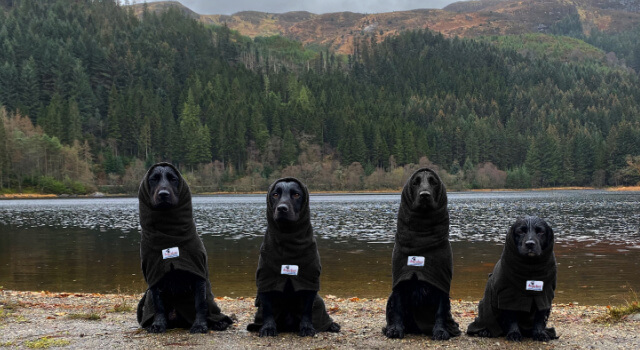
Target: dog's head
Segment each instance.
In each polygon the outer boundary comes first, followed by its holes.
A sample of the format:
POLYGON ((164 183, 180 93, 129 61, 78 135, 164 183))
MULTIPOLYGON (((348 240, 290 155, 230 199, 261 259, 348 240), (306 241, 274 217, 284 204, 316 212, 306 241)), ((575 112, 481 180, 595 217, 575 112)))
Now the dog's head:
POLYGON ((180 175, 175 171, 173 167, 166 165, 157 165, 150 169, 147 179, 152 209, 157 210, 167 210, 173 208, 178 204, 179 198, 180 175))
POLYGON ((440 207, 446 198, 441 198, 446 195, 446 190, 444 189, 444 185, 438 175, 431 169, 424 168, 415 172, 408 181, 405 186, 405 190, 409 190, 412 207, 417 210, 428 210, 440 207))
POLYGON ((267 215, 271 215, 274 221, 279 227, 284 228, 293 226, 299 221, 301 212, 307 200, 307 193, 297 181, 290 180, 286 180, 279 181, 272 185, 268 195, 268 199, 272 212, 267 215))
POLYGON ((528 216, 526 217, 517 219, 515 223, 510 228, 508 234, 512 236, 514 242, 518 252, 521 256, 535 257, 540 256, 549 246, 553 244, 553 232, 550 226, 541 218, 533 216, 528 216))

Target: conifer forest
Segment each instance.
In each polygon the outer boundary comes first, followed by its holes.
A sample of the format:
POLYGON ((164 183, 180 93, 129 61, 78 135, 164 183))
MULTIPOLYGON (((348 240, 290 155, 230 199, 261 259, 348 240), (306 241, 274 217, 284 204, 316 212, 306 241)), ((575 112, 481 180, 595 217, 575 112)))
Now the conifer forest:
POLYGON ((640 28, 614 33, 596 31, 583 35, 579 20, 571 17, 553 29, 555 34, 539 34, 574 51, 572 45, 583 46, 606 53, 606 59, 564 59, 532 48, 526 52, 515 45, 526 38, 510 37, 449 38, 428 30, 409 30, 383 40, 373 35, 360 35, 350 55, 340 55, 322 47, 309 48, 296 41, 277 36, 248 38, 224 26, 207 26, 176 10, 136 15, 131 8, 110 0, 0 1, 0 193, 22 192, 87 194, 92 192, 135 193, 147 167, 158 161, 176 163, 195 192, 232 191, 265 191, 269 183, 280 176, 296 176, 316 191, 398 190, 412 170, 425 165, 436 168, 450 189, 637 185, 640 179, 640 28))

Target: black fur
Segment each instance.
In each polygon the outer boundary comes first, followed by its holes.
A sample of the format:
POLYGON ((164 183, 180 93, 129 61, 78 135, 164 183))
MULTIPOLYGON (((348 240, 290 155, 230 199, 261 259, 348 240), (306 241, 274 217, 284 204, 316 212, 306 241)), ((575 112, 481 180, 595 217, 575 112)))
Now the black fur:
POLYGON ((401 282, 396 290, 392 291, 387 304, 386 310, 387 326, 384 331, 385 335, 390 338, 403 338, 406 333, 420 333, 420 330, 411 316, 410 318, 410 310, 419 309, 435 309, 436 315, 436 322, 433 328, 432 339, 437 340, 449 340, 451 336, 444 326, 445 318, 450 312, 451 309, 449 296, 437 288, 426 282, 417 280, 414 274, 414 278, 408 281, 401 282))
POLYGON ((179 180, 179 176, 170 166, 156 166, 148 178, 148 183, 150 190, 153 210, 165 210, 171 208, 178 204, 179 180))
POLYGON ((547 238, 550 228, 545 221, 537 217, 525 217, 517 220, 511 227, 510 231, 513 235, 520 255, 532 257, 539 256, 543 250, 547 248, 549 239, 547 238))
MULTIPOLYGON (((278 334, 273 311, 274 304, 282 305, 282 301, 293 303, 300 300, 304 306, 302 315, 288 315, 286 319, 289 321, 285 327, 284 331, 295 331, 297 326, 299 336, 312 336, 317 333, 312 324, 312 308, 317 292, 309 290, 294 291, 289 280, 283 292, 274 291, 257 294, 263 308, 263 316, 264 322, 259 332, 259 337, 268 336, 275 336, 278 334), (300 319, 299 324, 295 326, 293 320, 300 319)), ((271 203, 271 207, 275 208, 272 214, 274 220, 280 229, 285 231, 298 221, 301 207, 305 202, 305 193, 300 187, 298 183, 293 181, 283 181, 276 184, 268 195, 271 203)))
MULTIPOLYGON (((419 278, 414 272, 412 277, 398 283, 393 289, 387 303, 386 312, 387 325, 382 331, 388 338, 403 338, 406 333, 424 333, 424 325, 419 327, 414 316, 418 312, 424 315, 435 315, 435 321, 431 333, 433 340, 447 340, 459 334, 451 334, 446 322, 454 322, 450 318, 451 309, 449 295, 432 284, 419 278)), ((405 229, 413 235, 418 235, 415 230, 422 231, 428 227, 422 227, 429 221, 419 221, 425 218, 436 218, 432 222, 437 222, 448 231, 448 213, 446 209, 446 189, 436 173, 429 169, 424 169, 413 174, 403 189, 403 195, 409 199, 406 205, 413 218, 421 218, 410 223, 411 229, 405 229)), ((416 242, 412 236, 408 236, 407 241, 402 243, 403 246, 415 247, 416 242)), ((396 245, 402 244, 396 237, 396 245)), ((403 211, 401 203, 399 217, 403 211)), ((451 247, 442 249, 445 251, 451 247)), ((399 263, 394 260, 394 264, 399 263)))
POLYGON ((411 185, 412 187, 414 202, 414 210, 419 211, 427 211, 434 208, 438 205, 438 198, 436 198, 440 186, 442 186, 439 179, 431 172, 423 171, 414 175, 411 185))
POLYGON ((148 332, 153 333, 164 333, 167 328, 190 328, 190 333, 208 333, 208 328, 206 316, 208 311, 206 300, 206 281, 196 275, 183 271, 171 271, 165 275, 160 282, 150 288, 156 312, 152 325, 147 328, 148 332), (196 318, 192 325, 189 325, 176 313, 171 301, 181 297, 186 298, 190 298, 192 294, 195 301, 196 318))
MULTIPOLYGON (((533 258, 540 256, 543 250, 547 248, 550 240, 551 228, 545 221, 538 217, 532 216, 517 219, 510 229, 509 234, 513 236, 518 252, 522 256, 533 258)), ((530 314, 516 311, 501 310, 500 323, 507 340, 514 341, 521 341, 523 337, 519 325, 530 314)), ((540 341, 549 341, 550 337, 545 330, 548 318, 550 314, 550 309, 540 310, 536 309, 534 315, 533 328, 530 336, 535 340, 540 341)))
POLYGON ((283 181, 276 184, 269 195, 269 199, 274 209, 273 216, 274 220, 280 229, 285 229, 298 221, 301 207, 305 203, 304 192, 300 187, 298 183, 291 181, 283 181))
MULTIPOLYGON (((150 288, 156 310, 153 323, 146 329, 152 333, 164 333, 167 328, 182 327, 190 327, 190 333, 208 333, 207 318, 206 281, 200 277, 185 271, 176 271, 168 272, 158 283, 150 288), (183 297, 190 297, 192 294, 195 301, 196 319, 192 325, 185 325, 185 321, 180 319, 171 304, 172 299, 183 297)), ((148 183, 151 195, 152 206, 153 210, 168 210, 178 204, 179 176, 170 166, 156 166, 148 178, 148 183)))

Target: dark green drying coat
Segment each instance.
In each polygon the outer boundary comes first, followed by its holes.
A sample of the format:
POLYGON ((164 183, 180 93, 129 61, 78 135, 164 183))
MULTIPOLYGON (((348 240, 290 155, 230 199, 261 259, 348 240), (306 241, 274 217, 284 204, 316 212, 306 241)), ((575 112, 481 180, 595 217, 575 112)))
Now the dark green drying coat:
MULTIPOLYGON (((500 260, 496 264, 487 282, 484 295, 478 306, 478 316, 468 327, 467 334, 475 335, 484 330, 488 330, 494 338, 504 335, 499 319, 501 310, 519 311, 528 314, 528 317, 519 319, 519 325, 523 335, 530 336, 533 327, 534 309, 543 310, 551 309, 556 283, 557 270, 555 256, 553 252, 554 238, 552 229, 550 232, 549 243, 540 256, 530 257, 519 254, 516 245, 512 228, 507 234, 506 241, 500 260), (542 291, 527 290, 527 281, 543 281, 543 287, 542 291)), ((555 328, 544 329, 551 339, 557 338, 555 328)))
MULTIPOLYGON (((266 212, 267 228, 261 248, 256 276, 256 282, 258 293, 276 291, 283 292, 288 281, 290 281, 294 291, 307 290, 318 291, 320 287, 321 262, 310 219, 309 192, 305 185, 296 178, 289 177, 276 180, 269 188, 267 194, 267 208, 266 212), (299 218, 296 224, 286 231, 281 230, 273 219, 274 208, 271 203, 269 196, 276 184, 285 181, 297 182, 304 194, 305 201, 300 209, 299 218), (283 265, 298 265, 298 275, 281 274, 283 265)), ((324 302, 317 294, 313 306, 313 317, 312 322, 316 331, 327 331, 333 322, 326 310, 324 302)), ((281 303, 275 297, 273 307, 274 317, 279 327, 281 325, 282 315, 285 310, 292 314, 301 315, 303 308, 302 300, 281 303)), ((246 328, 251 331, 258 331, 263 324, 262 313, 262 308, 258 297, 255 302, 258 307, 255 317, 254 322, 246 328)))
MULTIPOLYGON (((395 290, 400 282, 409 281, 415 274, 417 279, 428 283, 436 287, 449 297, 453 270, 453 262, 452 251, 449 239, 449 215, 446 188, 437 174, 429 168, 423 168, 416 171, 407 181, 401 194, 401 200, 397 220, 397 228, 392 256, 392 288, 395 290), (427 211, 417 210, 414 206, 414 191, 411 185, 416 175, 422 172, 429 172, 437 178, 439 183, 438 192, 433 194, 438 206, 427 211), (424 256, 424 266, 408 266, 408 260, 410 256, 424 256)), ((431 334, 435 323, 435 306, 425 305, 422 309, 412 309, 411 314, 416 324, 422 333, 431 334)), ((460 334, 459 326, 449 314, 445 321, 445 327, 452 336, 456 336, 460 334)))
MULTIPOLYGON (((150 168, 141 182, 138 195, 139 201, 139 213, 141 229, 140 251, 142 272, 149 288, 155 285, 162 279, 167 272, 174 270, 186 271, 206 280, 206 290, 208 310, 207 318, 210 328, 214 323, 219 330, 221 323, 233 324, 232 320, 221 312, 215 301, 210 285, 206 251, 202 241, 197 233, 192 211, 191 193, 188 185, 177 169, 169 163, 158 163, 150 168), (156 166, 170 166, 179 177, 178 205, 168 210, 153 210, 151 206, 151 195, 148 183, 148 177, 156 166), (177 248, 179 256, 171 258, 164 258, 163 251, 170 248, 177 248)), ((195 319, 195 301, 193 297, 182 297, 164 301, 170 304, 165 306, 174 308, 181 318, 190 326, 195 319)), ((152 296, 148 288, 139 303, 137 319, 141 327, 149 327, 153 321, 155 310, 152 296)))

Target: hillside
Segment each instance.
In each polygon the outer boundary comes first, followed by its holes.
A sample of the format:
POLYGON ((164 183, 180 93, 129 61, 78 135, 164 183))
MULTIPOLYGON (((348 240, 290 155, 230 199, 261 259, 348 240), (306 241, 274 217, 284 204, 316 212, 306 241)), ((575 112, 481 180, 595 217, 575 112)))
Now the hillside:
MULTIPOLYGON (((350 57, 341 57, 325 50, 309 50, 300 43, 282 36, 247 38, 223 26, 206 26, 183 9, 144 12, 140 17, 114 1, 70 0, 23 0, 11 6, 0 6, 0 141, 0 192, 86 193, 92 189, 116 192, 135 192, 147 166, 162 160, 177 164, 195 191, 253 191, 265 189, 272 180, 281 176, 298 176, 314 190, 364 190, 397 189, 416 166, 436 167, 449 188, 460 188, 634 185, 640 181, 640 110, 637 103, 640 93, 640 30, 611 35, 598 31, 588 44, 576 38, 538 34, 486 37, 482 40, 453 38, 428 30, 405 30, 382 41, 360 34, 350 57), (609 44, 606 56, 597 48, 609 44)), ((288 13, 285 17, 291 22, 321 18, 310 13, 288 13)), ((561 26, 570 32, 582 27, 572 17, 561 26)), ((425 14, 443 13, 424 9, 425 14)))
MULTIPOLYGON (((372 14, 345 12, 314 14, 307 12, 269 13, 246 11, 230 15, 202 14, 193 16, 205 24, 226 25, 231 29, 250 37, 280 35, 308 44, 312 44, 327 47, 339 53, 348 54, 352 53, 354 40, 363 35, 375 35, 379 38, 385 38, 405 30, 428 29, 441 33, 446 37, 458 36, 469 37, 547 32, 556 23, 571 15, 578 15, 585 33, 589 33, 593 28, 605 31, 619 31, 633 27, 640 23, 640 5, 637 1, 619 0, 487 0, 458 2, 450 5, 441 10, 433 9, 422 9, 372 14)), ((156 2, 147 4, 150 10, 159 11, 169 6, 185 8, 178 2, 156 2)), ((136 11, 140 12, 143 5, 135 5, 136 11)))

